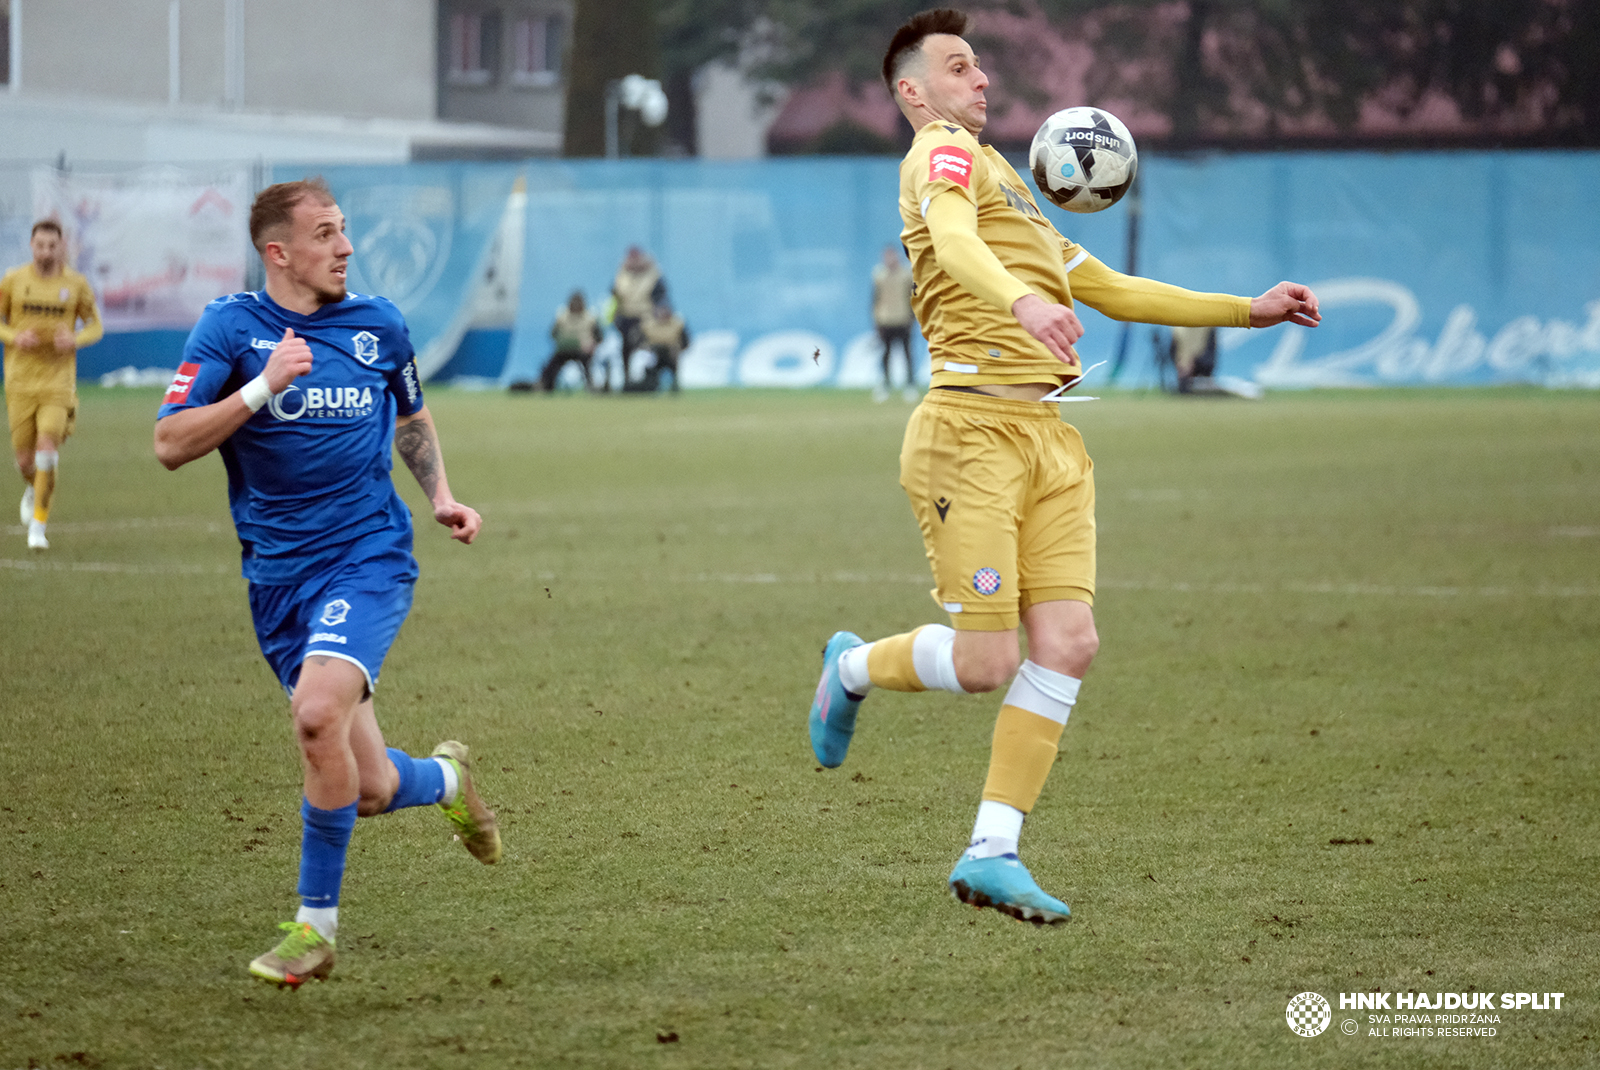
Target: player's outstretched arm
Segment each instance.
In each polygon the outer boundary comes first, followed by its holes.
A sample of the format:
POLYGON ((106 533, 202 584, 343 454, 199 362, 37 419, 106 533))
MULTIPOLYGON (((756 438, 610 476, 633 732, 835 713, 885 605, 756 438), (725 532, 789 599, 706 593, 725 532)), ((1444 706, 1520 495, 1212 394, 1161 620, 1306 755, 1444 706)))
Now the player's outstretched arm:
POLYGON ((1309 288, 1301 284, 1284 281, 1260 296, 1251 300, 1250 309, 1250 327, 1255 328, 1267 327, 1287 322, 1309 327, 1318 326, 1321 318, 1317 298, 1309 288))
POLYGON ((414 414, 397 417, 394 443, 396 450, 429 499, 437 521, 451 530, 451 537, 469 545, 481 529, 481 518, 475 510, 456 501, 450 491, 436 429, 425 405, 414 414))
POLYGON ((261 375, 232 394, 214 403, 172 413, 157 420, 154 436, 154 447, 157 458, 170 471, 213 451, 248 421, 270 395, 282 392, 294 379, 311 371, 312 353, 306 342, 288 329, 274 351, 261 375))

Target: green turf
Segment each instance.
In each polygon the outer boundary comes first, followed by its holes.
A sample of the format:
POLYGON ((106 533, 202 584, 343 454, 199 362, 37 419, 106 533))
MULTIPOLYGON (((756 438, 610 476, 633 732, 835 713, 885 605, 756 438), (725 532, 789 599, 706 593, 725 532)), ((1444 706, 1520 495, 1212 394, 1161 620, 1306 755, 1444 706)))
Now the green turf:
POLYGON ((505 831, 504 864, 482 868, 450 841, 443 817, 423 809, 361 823, 354 840, 334 979, 287 993, 248 980, 244 967, 293 912, 299 773, 283 700, 255 648, 217 460, 166 473, 149 452, 153 391, 84 391, 79 435, 66 447, 50 553, 31 558, 14 523, 0 552, 0 851, 0 1067, 874 1067, 1570 1067, 1600 1063, 1596 656, 1600 643, 1600 402, 1592 395, 1521 391, 1316 394, 1245 403, 1125 396, 1068 408, 1098 464, 1102 649, 1023 847, 1040 883, 1073 904, 1073 922, 1046 931, 953 903, 943 881, 971 826, 997 697, 872 695, 846 766, 817 772, 803 727, 824 639, 839 626, 873 637, 939 619, 896 461, 907 408, 851 394, 750 392, 603 398, 431 393, 455 491, 485 514, 483 539, 464 549, 426 523, 415 609, 383 673, 378 713, 391 743, 422 753, 449 735, 469 741, 505 831), (1495 1038, 1378 1038, 1337 1009, 1337 992, 1565 991, 1562 1011, 1502 1011, 1495 1038), (1335 1000, 1334 1029, 1309 1040, 1286 1028, 1287 998, 1307 989, 1335 1000))

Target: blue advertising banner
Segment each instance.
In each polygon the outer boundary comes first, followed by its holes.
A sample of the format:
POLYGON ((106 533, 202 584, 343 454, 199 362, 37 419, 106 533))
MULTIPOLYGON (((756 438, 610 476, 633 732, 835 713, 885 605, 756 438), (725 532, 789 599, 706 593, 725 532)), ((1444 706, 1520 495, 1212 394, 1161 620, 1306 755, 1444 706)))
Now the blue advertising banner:
MULTIPOLYGON (((514 325, 473 362, 473 374, 510 382, 535 379, 551 353, 551 319, 575 289, 600 307, 628 246, 640 245, 662 265, 671 302, 687 321, 693 343, 680 362, 684 386, 874 386, 881 377, 880 350, 869 312, 871 270, 899 239, 898 159, 829 157, 742 161, 658 160, 529 161, 523 164, 442 163, 321 167, 349 220, 352 290, 387 295, 405 311, 425 376, 472 349, 475 308, 518 173, 526 174, 526 205, 514 325), (495 349, 509 345, 502 369, 495 349)), ((1223 330, 1217 372, 1273 388, 1530 382, 1555 387, 1600 388, 1600 152, 1312 153, 1143 157, 1139 182, 1138 273, 1196 289, 1254 295, 1285 278, 1313 285, 1326 313, 1320 329, 1223 330)), ((1086 384, 1150 385, 1157 372, 1150 354, 1164 332, 1145 326, 1125 327, 1080 307, 1087 333, 1078 348, 1088 366, 1107 361, 1086 384)), ((173 367, 184 331, 113 333, 80 356, 80 375, 109 368, 173 367)), ((1134 197, 1106 211, 1082 217, 1044 206, 1059 229, 1113 268, 1126 269, 1134 197)), ((618 339, 613 330, 598 354, 616 384, 618 339)), ((301 177, 303 169, 279 169, 273 180, 301 177)), ((919 381, 926 381, 926 352, 920 343, 919 381)))
MULTIPOLYGON (((687 322, 694 343, 681 362, 684 386, 873 386, 881 377, 880 349, 870 316, 871 272, 887 246, 899 247, 898 160, 882 158, 815 158, 742 162, 645 160, 528 163, 526 233, 519 305, 504 380, 534 379, 552 352, 549 331, 555 311, 576 288, 596 307, 605 300, 627 247, 638 244, 658 261, 667 280, 669 300, 687 322)), ((1058 215, 1058 224, 1083 237, 1106 262, 1119 267, 1125 254, 1125 219, 1058 215)), ((1108 352, 1117 335, 1103 329, 1099 341, 1108 352)), ((614 334, 598 355, 604 360, 617 349, 614 334)), ((926 379, 925 348, 918 377, 926 379)))
POLYGON ((1556 387, 1600 388, 1600 152, 1309 153, 1151 160, 1141 175, 1145 206, 1141 266, 1153 277, 1198 289, 1253 294, 1284 278, 1305 282, 1318 292, 1325 318, 1318 330, 1223 331, 1218 370, 1274 388, 1526 382, 1556 387))
MULTIPOLYGON (((1600 154, 1591 152, 1297 153, 1170 158, 1148 155, 1141 161, 1139 273, 1201 290, 1256 294, 1285 278, 1314 286, 1327 314, 1321 329, 1224 330, 1218 371, 1273 387, 1514 383, 1600 387, 1600 154)), ((549 327, 555 308, 579 288, 598 306, 627 247, 637 243, 657 258, 696 342, 682 362, 685 385, 871 386, 880 374, 867 305, 871 271, 884 245, 898 242, 897 160, 869 158, 775 160, 746 163, 651 161, 530 162, 525 265, 506 379, 532 378, 550 354, 549 327)), ((1125 354, 1123 326, 1080 308, 1087 332, 1079 348, 1087 365, 1125 355, 1120 382, 1134 386, 1152 381, 1151 328, 1135 327, 1125 354)), ((1045 208, 1060 230, 1114 268, 1126 268, 1130 200, 1086 217, 1045 208)))
MULTIPOLYGON (((347 219, 347 232, 355 248, 349 265, 348 286, 354 292, 380 295, 393 300, 406 317, 420 372, 425 380, 439 370, 455 352, 471 321, 473 299, 521 164, 423 163, 398 166, 331 166, 319 170, 332 189, 347 219)), ((272 181, 287 181, 303 177, 305 170, 277 168, 272 181)))

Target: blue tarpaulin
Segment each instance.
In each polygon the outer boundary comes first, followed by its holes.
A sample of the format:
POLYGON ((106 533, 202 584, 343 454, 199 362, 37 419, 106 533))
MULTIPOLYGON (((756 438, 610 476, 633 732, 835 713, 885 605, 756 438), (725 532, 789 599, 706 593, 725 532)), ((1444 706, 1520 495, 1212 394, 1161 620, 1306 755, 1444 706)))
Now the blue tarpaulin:
MULTIPOLYGON (((1320 329, 1224 330, 1219 371, 1273 386, 1523 383, 1600 388, 1600 152, 1293 153, 1142 158, 1139 188, 1139 273, 1197 289, 1254 295, 1287 278, 1315 286, 1327 315, 1320 329)), ((355 246, 350 287, 389 296, 405 311, 426 374, 439 370, 462 345, 478 283, 518 171, 527 174, 525 242, 516 316, 501 382, 535 378, 551 352, 551 317, 575 288, 600 305, 628 245, 638 244, 655 256, 695 342, 681 362, 685 386, 871 386, 881 374, 869 313, 870 274, 885 246, 898 243, 898 160, 876 157, 787 159, 739 162, 682 160, 532 161, 520 165, 464 163, 320 168, 341 201, 355 246)), ((1132 199, 1088 217, 1045 208, 1060 230, 1114 268, 1126 268, 1132 199)), ((109 337, 79 357, 85 376, 128 362, 131 350, 157 348, 172 366, 181 332, 109 337)), ((1087 364, 1117 360, 1125 328, 1080 308, 1088 333, 1078 347, 1087 364)), ((1135 385, 1152 381, 1152 329, 1133 327, 1120 381, 1135 385)))
POLYGON ((1307 153, 1152 160, 1141 175, 1146 209, 1140 263, 1150 276, 1194 288, 1254 294, 1282 278, 1302 281, 1316 288, 1326 314, 1321 328, 1226 332, 1219 370, 1255 379, 1268 387, 1529 382, 1557 386, 1600 387, 1600 152, 1441 153, 1307 153))
MULTIPOLYGON (((627 247, 637 243, 657 259, 667 279, 670 301, 686 320, 696 343, 682 363, 685 385, 871 386, 881 374, 878 347, 870 316, 870 276, 886 245, 899 245, 898 160, 881 158, 832 158, 735 162, 639 160, 529 163, 524 265, 518 311, 505 378, 532 379, 551 353, 549 330, 554 310, 580 288, 595 306, 604 300, 627 247)), ((1125 255, 1125 221, 1109 216, 1074 218, 1075 229, 1115 266, 1125 255)))
MULTIPOLYGON (((521 165, 472 163, 423 163, 398 166, 342 166, 317 170, 329 183, 346 217, 347 231, 355 248, 349 265, 348 286, 354 292, 380 295, 392 299, 405 315, 423 378, 429 378, 452 357, 470 323, 473 297, 521 165)), ((304 178, 305 168, 275 169, 273 182, 304 178)))
MULTIPOLYGON (((1321 328, 1223 332, 1220 371, 1277 386, 1522 382, 1600 387, 1600 210, 1600 154, 1589 152, 1245 154, 1185 158, 1144 157, 1141 175, 1140 273, 1200 290, 1256 294, 1285 278, 1316 286, 1328 317, 1321 328)), ((529 164, 526 263, 506 377, 531 377, 548 357, 550 316, 574 287, 601 301, 627 245, 641 244, 661 261, 675 302, 699 340, 683 364, 686 385, 869 385, 878 374, 867 306, 870 271, 884 244, 898 240, 897 160, 874 158, 747 162, 639 161, 529 164)), ((1129 201, 1101 213, 1081 217, 1046 208, 1059 228, 1114 268, 1125 268, 1129 201)), ((1082 309, 1087 334, 1079 349, 1087 364, 1116 358, 1124 329, 1082 309)), ((1123 381, 1149 381, 1152 331, 1135 327, 1123 381)))

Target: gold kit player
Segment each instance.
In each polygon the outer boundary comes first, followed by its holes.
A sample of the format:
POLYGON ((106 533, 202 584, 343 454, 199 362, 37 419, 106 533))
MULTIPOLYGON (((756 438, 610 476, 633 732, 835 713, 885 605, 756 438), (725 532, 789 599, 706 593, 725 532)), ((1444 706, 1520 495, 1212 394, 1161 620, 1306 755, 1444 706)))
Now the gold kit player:
POLYGON ((897 691, 989 692, 1010 683, 994 729, 990 765, 971 840, 948 879, 959 900, 1040 924, 1066 921, 1069 906, 1041 890, 1017 857, 1018 838, 1054 763, 1059 739, 1099 643, 1092 614, 1096 553, 1092 465, 1079 435, 1050 402, 1083 374, 1073 345, 1084 333, 1072 305, 1078 299, 1114 319, 1158 324, 1268 327, 1285 321, 1314 327, 1321 318, 1311 290, 1285 281, 1257 298, 1198 293, 1112 271, 1054 230, 1011 165, 976 138, 986 124, 986 77, 966 40, 967 15, 941 8, 916 15, 896 32, 883 61, 884 80, 917 134, 901 166, 900 210, 915 283, 914 310, 931 352, 932 388, 909 420, 901 455, 901 481, 919 521, 936 584, 933 593, 954 626, 931 624, 869 643, 843 630, 830 639, 809 720, 813 750, 824 767, 843 763, 862 698, 874 687, 897 691), (1021 660, 1018 625, 1027 632, 1028 658, 1021 660))
POLYGON ((34 223, 30 240, 33 262, 8 271, 0 281, 0 342, 4 343, 4 376, 8 418, 17 465, 26 487, 21 502, 21 521, 28 529, 28 546, 35 550, 49 549, 46 531, 59 461, 59 447, 74 430, 77 403, 75 351, 101 339, 103 331, 91 287, 84 276, 66 266, 62 229, 53 219, 34 223))

